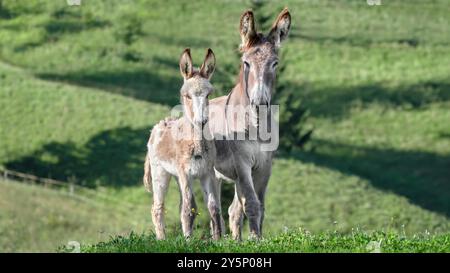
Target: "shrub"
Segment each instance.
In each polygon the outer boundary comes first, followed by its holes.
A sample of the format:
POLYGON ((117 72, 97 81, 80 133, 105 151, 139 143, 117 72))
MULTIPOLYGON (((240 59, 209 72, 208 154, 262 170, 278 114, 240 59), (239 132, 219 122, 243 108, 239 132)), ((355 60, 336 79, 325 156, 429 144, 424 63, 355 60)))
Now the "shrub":
POLYGON ((126 22, 122 24, 116 29, 115 34, 116 39, 120 41, 129 46, 130 45, 134 43, 138 38, 144 34, 143 30, 142 29, 142 21, 137 17, 133 15, 125 15, 120 22, 126 22))
MULTIPOLYGON (((279 125, 280 131, 280 140, 279 147, 281 150, 289 153, 294 149, 304 149, 306 143, 311 139, 313 132, 313 127, 308 123, 309 111, 304 105, 303 101, 293 94, 299 90, 293 90, 292 84, 291 84, 282 80, 278 80, 276 86, 274 100, 280 107, 279 125)), ((280 61, 278 73, 280 77, 286 68, 286 51, 283 51, 280 55, 280 61)))

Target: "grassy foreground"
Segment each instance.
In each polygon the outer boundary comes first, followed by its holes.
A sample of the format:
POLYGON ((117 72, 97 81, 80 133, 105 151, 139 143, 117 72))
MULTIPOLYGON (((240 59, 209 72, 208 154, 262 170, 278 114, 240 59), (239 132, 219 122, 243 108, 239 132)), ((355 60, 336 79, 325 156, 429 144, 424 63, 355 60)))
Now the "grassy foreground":
MULTIPOLYGON (((81 247, 81 251, 89 253, 96 252, 157 252, 170 253, 177 252, 186 253, 229 252, 256 253, 303 252, 318 253, 341 252, 366 252, 401 253, 450 252, 450 234, 434 236, 424 235, 417 235, 413 237, 406 237, 396 234, 379 232, 371 234, 363 233, 358 231, 351 234, 328 233, 312 234, 300 230, 282 233, 259 241, 247 240, 240 242, 236 242, 230 239, 223 239, 217 242, 195 238, 187 241, 181 237, 171 237, 164 241, 157 241, 154 235, 137 235, 133 233, 125 237, 116 237, 106 242, 93 245, 86 245, 81 247)), ((69 251, 69 249, 61 249, 61 251, 69 251)))

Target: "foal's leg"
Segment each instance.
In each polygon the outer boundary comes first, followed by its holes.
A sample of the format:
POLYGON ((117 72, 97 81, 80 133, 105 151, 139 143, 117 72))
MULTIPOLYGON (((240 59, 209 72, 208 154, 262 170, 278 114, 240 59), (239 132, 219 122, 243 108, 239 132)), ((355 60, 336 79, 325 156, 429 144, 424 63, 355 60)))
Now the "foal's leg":
MULTIPOLYGON (((179 206, 179 212, 181 215, 183 200, 183 196, 181 190, 181 189, 178 178, 176 177, 174 177, 180 191, 179 206)), ((191 207, 195 210, 193 211, 197 211, 197 207, 196 202, 194 196, 191 200, 191 207)))
POLYGON ((171 175, 165 171, 162 167, 155 165, 151 167, 152 183, 153 195, 152 216, 152 220, 155 227, 155 232, 158 240, 165 239, 165 234, 164 211, 164 199, 168 188, 171 175))
POLYGON ((192 187, 192 181, 188 179, 188 178, 184 172, 179 172, 179 183, 181 195, 182 202, 181 203, 181 210, 180 214, 181 216, 181 221, 183 233, 186 238, 191 237, 193 228, 193 223, 197 213, 197 209, 195 203, 192 187))
POLYGON ((212 171, 212 175, 208 175, 202 178, 201 182, 204 195, 204 199, 211 217, 211 233, 214 240, 220 239, 222 232, 222 226, 221 219, 222 221, 220 206, 220 199, 218 196, 217 184, 216 179, 212 171))
POLYGON ((236 240, 241 240, 242 232, 243 220, 243 216, 244 214, 243 209, 241 203, 237 194, 237 190, 235 188, 235 193, 233 201, 228 210, 229 218, 229 224, 230 230, 232 234, 232 238, 236 240))

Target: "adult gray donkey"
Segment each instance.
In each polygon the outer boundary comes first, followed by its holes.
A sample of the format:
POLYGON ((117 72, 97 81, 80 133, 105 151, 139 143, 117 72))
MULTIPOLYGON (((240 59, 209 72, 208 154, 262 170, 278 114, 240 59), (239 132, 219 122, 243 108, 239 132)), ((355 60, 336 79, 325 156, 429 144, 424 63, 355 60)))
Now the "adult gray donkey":
POLYGON ((236 182, 234 200, 229 208, 230 228, 234 239, 241 240, 243 220, 243 212, 248 217, 251 237, 261 238, 264 213, 264 202, 266 189, 271 173, 273 156, 278 144, 278 135, 272 132, 279 132, 273 119, 271 99, 275 84, 276 72, 278 61, 278 50, 282 41, 286 39, 290 28, 291 18, 289 11, 285 8, 277 17, 268 35, 264 35, 257 32, 252 11, 247 11, 241 16, 240 25, 241 44, 240 49, 242 56, 238 82, 229 95, 216 98, 210 101, 209 125, 214 135, 217 154, 215 165, 216 175, 223 179, 236 182), (261 128, 269 129, 270 133, 269 137, 265 136, 261 128))

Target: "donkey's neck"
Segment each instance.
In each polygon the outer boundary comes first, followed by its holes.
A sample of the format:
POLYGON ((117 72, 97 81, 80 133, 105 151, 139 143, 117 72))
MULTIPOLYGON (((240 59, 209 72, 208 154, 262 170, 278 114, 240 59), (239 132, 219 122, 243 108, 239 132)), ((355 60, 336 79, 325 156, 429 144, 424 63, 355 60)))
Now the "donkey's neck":
POLYGON ((188 149, 184 149, 185 153, 189 156, 202 155, 208 152, 208 141, 203 134, 203 129, 199 126, 194 125, 188 117, 185 115, 180 119, 181 123, 181 131, 183 139, 182 143, 188 149))
POLYGON ((250 105, 250 99, 248 94, 248 90, 246 90, 246 84, 244 76, 244 70, 241 64, 241 68, 239 70, 238 82, 236 84, 230 94, 229 99, 227 104, 230 105, 237 105, 246 107, 246 106, 250 105))

